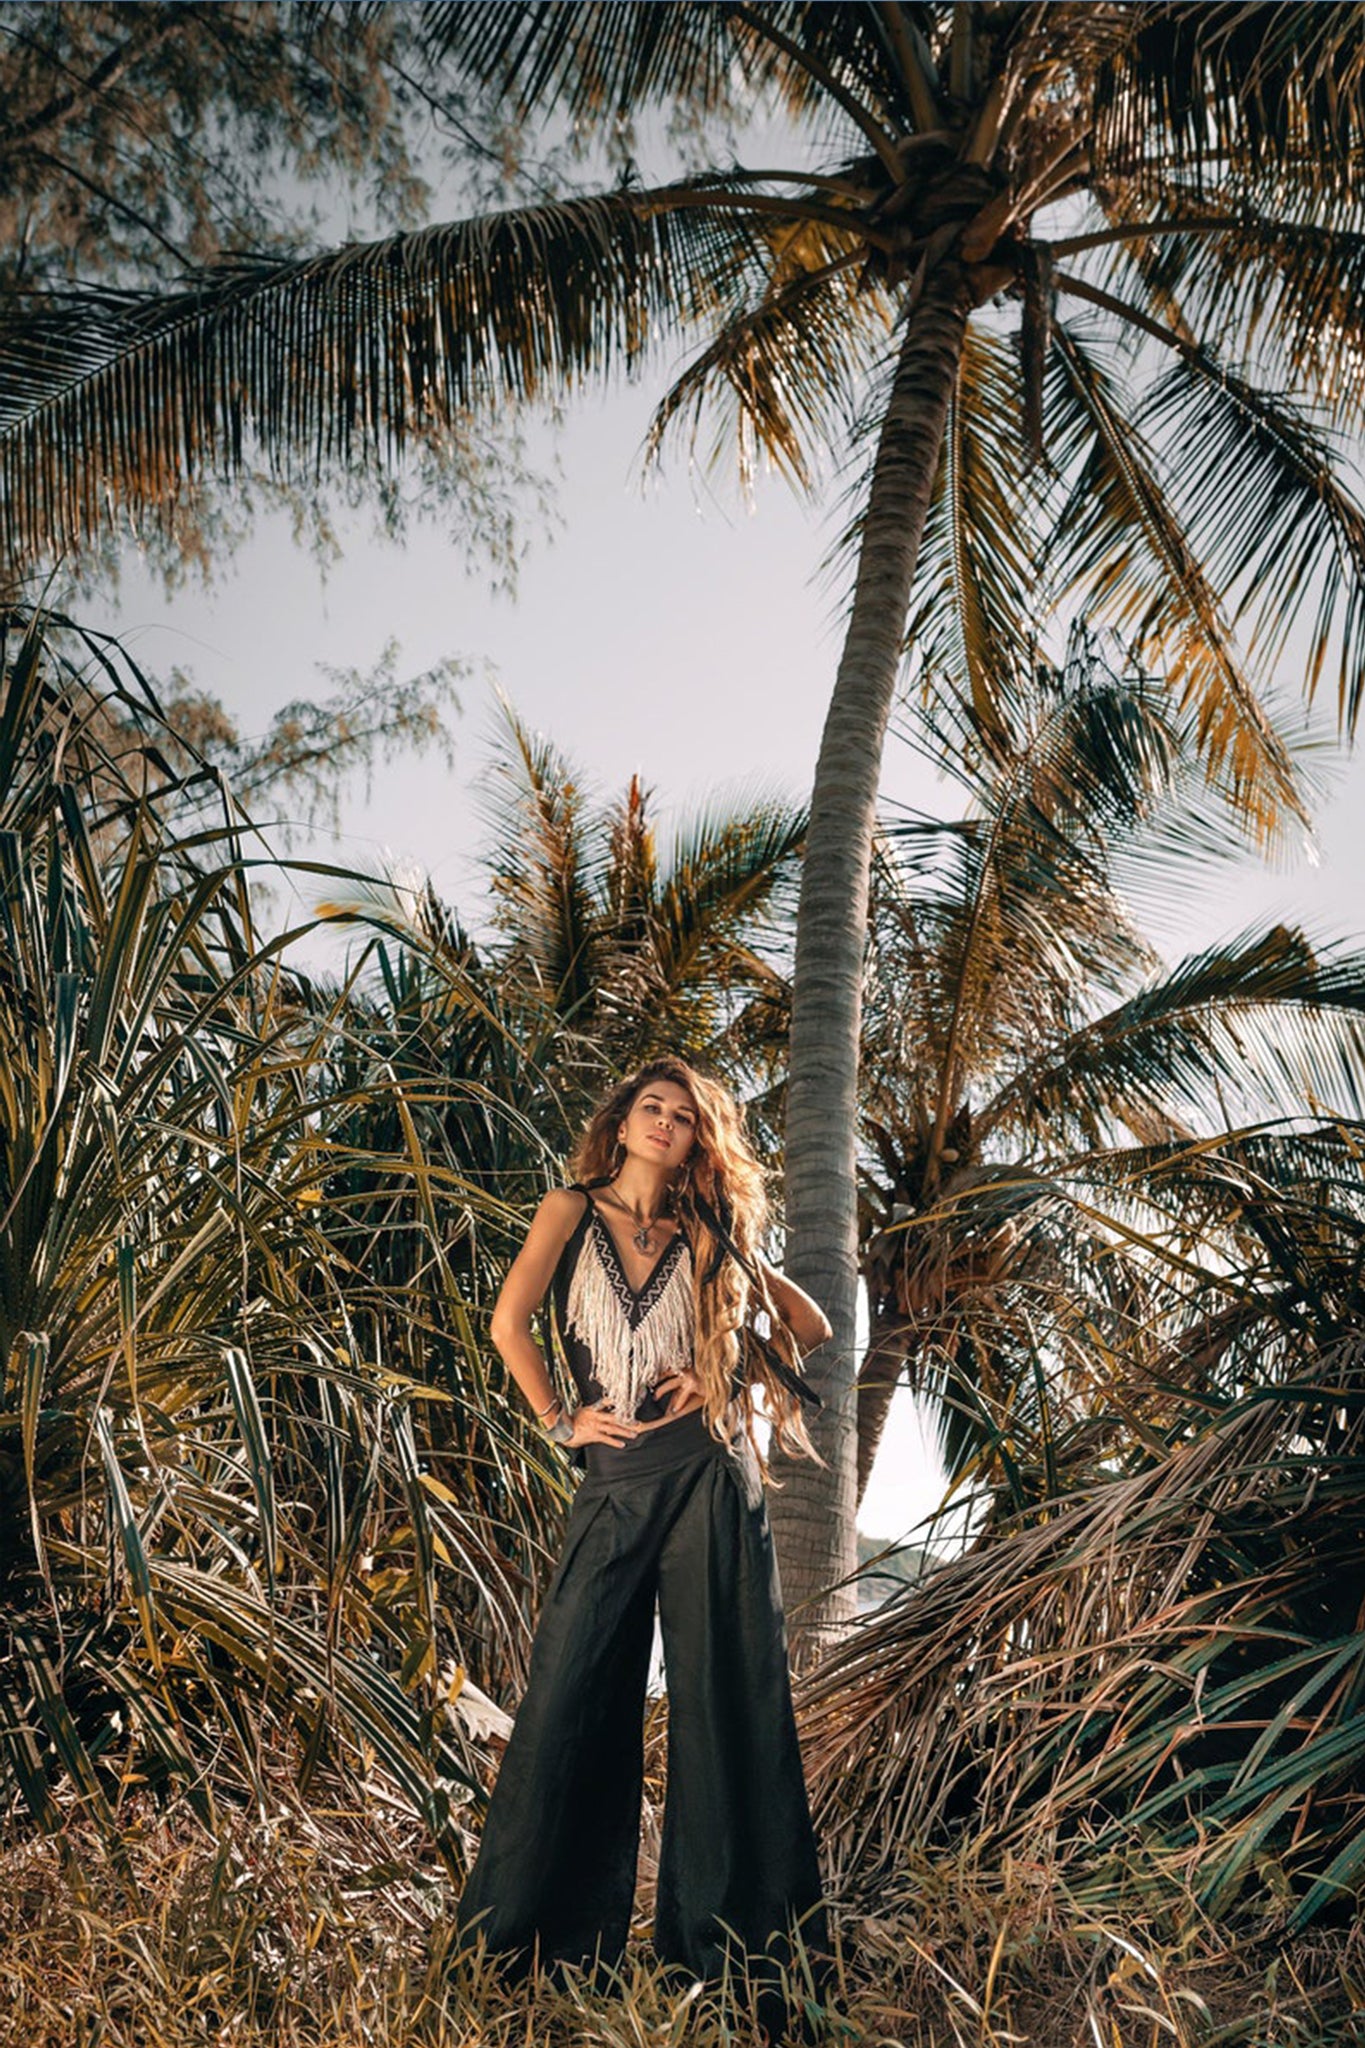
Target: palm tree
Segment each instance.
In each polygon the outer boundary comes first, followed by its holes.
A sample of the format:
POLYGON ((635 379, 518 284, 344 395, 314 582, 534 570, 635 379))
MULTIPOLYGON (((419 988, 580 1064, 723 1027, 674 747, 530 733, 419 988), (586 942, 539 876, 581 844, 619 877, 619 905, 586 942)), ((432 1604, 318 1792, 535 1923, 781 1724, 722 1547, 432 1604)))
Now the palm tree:
POLYGON ((1104 1443, 1111 1383, 1152 1377, 1172 1340, 1171 1262, 1242 1268, 1255 1251, 1258 1210, 1232 1166, 1241 1126, 1334 1114, 1358 1119, 1365 1101, 1365 962, 1280 925, 1246 932, 1171 966, 1143 940, 1128 903, 1160 900, 1240 839, 1235 817, 1205 786, 1192 721, 1173 716, 1167 693, 1133 669, 1114 669, 1083 627, 1062 670, 1042 666, 1002 704, 1002 733, 989 748, 977 745, 967 710, 911 713, 907 733, 971 795, 969 814, 952 824, 916 818, 888 824, 878 850, 864 1046, 864 1264, 871 1332, 858 1383, 859 1494, 867 1483, 894 1388, 907 1377, 938 1403, 949 1477, 990 1488, 999 1511, 1019 1512, 1067 1491, 1077 1457, 1090 1470, 1104 1443))
POLYGON ((1365 224, 1353 170, 1365 125, 1365 33, 1349 6, 1292 4, 853 4, 489 5, 460 0, 423 16, 433 78, 448 64, 521 112, 621 130, 653 108, 781 107, 793 123, 786 166, 721 165, 655 189, 621 185, 298 262, 246 258, 167 295, 85 297, 0 331, 0 491, 15 564, 80 542, 114 516, 169 507, 185 474, 237 470, 259 446, 276 459, 382 461, 449 431, 463 406, 635 366, 681 326, 703 342, 658 413, 656 440, 717 406, 745 461, 763 452, 798 481, 867 451, 854 502, 851 606, 812 796, 796 951, 787 1148, 788 1263, 831 1312, 821 1470, 785 1466, 774 1511, 788 1593, 815 1620, 847 1609, 824 1591, 853 1565, 857 1074, 864 941, 879 765, 908 632, 927 687, 965 695, 983 741, 998 729, 1003 693, 1031 653, 1020 623, 1079 589, 1195 712, 1209 764, 1266 830, 1303 801, 1258 691, 1296 622, 1306 621, 1308 688, 1334 660, 1343 719, 1358 711, 1365 527, 1337 453, 1365 406, 1365 224))
POLYGON ((747 1093, 772 1082, 785 1045, 790 990, 779 963, 795 902, 795 878, 805 830, 804 813, 788 803, 759 795, 733 809, 711 808, 681 821, 661 855, 648 792, 635 777, 619 799, 604 806, 590 801, 582 773, 554 744, 531 732, 509 707, 487 787, 488 862, 498 935, 493 948, 506 998, 538 1017, 545 1064, 580 1111, 607 1080, 666 1050, 723 1071, 747 1093))
POLYGON ((551 1153, 563 1157, 603 1087, 652 1056, 670 1051, 727 1075, 763 1117, 780 1091, 791 996, 785 962, 805 818, 796 806, 762 795, 683 818, 661 850, 649 792, 636 776, 614 802, 597 801, 581 768, 504 704, 481 789, 490 849, 485 862, 492 906, 489 935, 480 942, 430 893, 381 880, 328 901, 327 914, 369 918, 407 945, 433 996, 444 986, 450 1004, 477 982, 480 1003, 497 1014, 541 1078, 543 1101, 534 1102, 508 1078, 508 1098, 533 1119, 551 1153))

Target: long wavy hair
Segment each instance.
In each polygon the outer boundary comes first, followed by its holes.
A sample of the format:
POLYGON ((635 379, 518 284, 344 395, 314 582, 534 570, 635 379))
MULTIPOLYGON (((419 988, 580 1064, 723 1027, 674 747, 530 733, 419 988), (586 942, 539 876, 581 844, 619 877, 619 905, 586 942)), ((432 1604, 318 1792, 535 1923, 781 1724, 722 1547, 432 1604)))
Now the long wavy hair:
POLYGON ((736 1405, 754 1450, 764 1464, 755 1435, 754 1385, 760 1386, 775 1438, 785 1451, 821 1462, 805 1428, 800 1402, 775 1374, 756 1339, 755 1316, 768 1320, 768 1340, 793 1366, 800 1355, 766 1288, 754 1284, 697 1212, 699 1195, 762 1280, 760 1253, 769 1213, 763 1169, 746 1134, 742 1111, 728 1088, 674 1056, 652 1060, 609 1092, 593 1113, 570 1163, 574 1180, 590 1186, 608 1183, 621 1163, 618 1131, 640 1092, 650 1083, 666 1080, 687 1091, 695 1105, 697 1121, 693 1144, 669 1191, 673 1212, 689 1243, 693 1280, 695 1338, 694 1367, 703 1388, 705 1417, 713 1434, 727 1442, 733 1430, 736 1405), (733 1379, 743 1360, 743 1392, 734 1393, 733 1379))

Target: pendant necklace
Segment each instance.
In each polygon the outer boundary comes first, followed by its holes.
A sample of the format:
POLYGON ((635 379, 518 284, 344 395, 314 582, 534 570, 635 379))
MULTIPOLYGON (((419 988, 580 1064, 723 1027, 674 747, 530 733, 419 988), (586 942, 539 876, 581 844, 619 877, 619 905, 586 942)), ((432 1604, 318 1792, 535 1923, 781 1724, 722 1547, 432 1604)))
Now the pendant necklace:
POLYGON ((644 1221, 638 1213, 617 1194, 614 1185, 609 1184, 606 1192, 620 1209, 624 1212, 637 1227, 632 1234, 632 1242, 640 1252, 647 1253, 653 1249, 652 1232, 658 1216, 644 1221))

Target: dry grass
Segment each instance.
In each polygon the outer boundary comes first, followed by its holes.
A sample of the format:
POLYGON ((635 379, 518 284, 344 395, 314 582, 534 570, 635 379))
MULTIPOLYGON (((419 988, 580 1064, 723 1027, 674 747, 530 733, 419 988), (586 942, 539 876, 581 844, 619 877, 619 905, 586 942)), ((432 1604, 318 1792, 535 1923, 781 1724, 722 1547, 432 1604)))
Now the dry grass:
MULTIPOLYGON (((507 1991, 478 1962, 446 1967, 451 1891, 420 1835, 399 1817, 281 1809, 271 1817, 237 1818, 215 1840, 180 1817, 129 1817, 127 1873, 118 1875, 92 1835, 73 1828, 65 1839, 13 1839, 0 1855, 0 2042, 31 2048, 358 2048, 574 2048, 743 2048, 762 2039, 742 1987, 706 1992, 664 1978, 641 1939, 607 1992, 533 1984, 507 1991)), ((792 1985, 790 2040, 896 2048, 1338 2048, 1365 2038, 1365 1938, 1321 1933, 1289 1950, 1242 1953, 1209 1930, 1180 1949, 1149 1949, 1132 1924, 1091 1920, 1041 1866, 977 1869, 967 1855, 906 1870, 870 1913, 846 1902, 837 1914, 837 1989, 822 2007, 792 1985)))

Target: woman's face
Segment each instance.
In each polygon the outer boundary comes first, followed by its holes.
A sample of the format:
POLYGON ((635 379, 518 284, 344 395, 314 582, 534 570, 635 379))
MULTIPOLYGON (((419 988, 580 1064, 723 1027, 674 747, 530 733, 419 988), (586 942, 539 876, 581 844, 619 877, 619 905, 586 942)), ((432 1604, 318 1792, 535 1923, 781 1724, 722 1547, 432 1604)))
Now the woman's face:
POLYGON ((617 1132, 627 1154, 674 1171, 681 1167, 694 1145, 697 1127, 697 1109, 689 1090, 669 1080, 649 1081, 639 1090, 617 1132))

